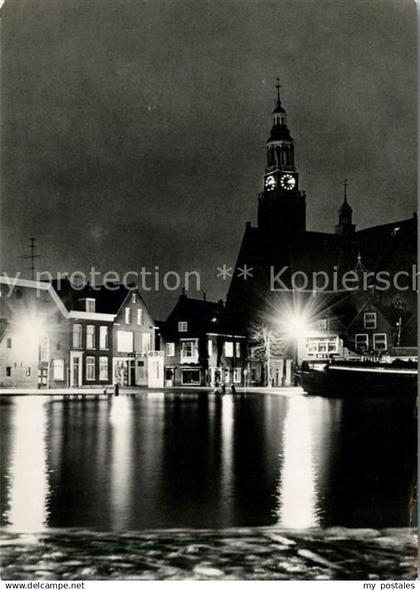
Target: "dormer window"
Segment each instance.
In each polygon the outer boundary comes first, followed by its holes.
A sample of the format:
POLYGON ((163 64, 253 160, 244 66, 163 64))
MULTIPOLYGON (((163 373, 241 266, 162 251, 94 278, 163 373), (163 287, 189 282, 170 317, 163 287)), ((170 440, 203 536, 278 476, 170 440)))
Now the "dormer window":
POLYGON ((187 332, 188 330, 188 322, 184 321, 179 321, 178 324, 178 332, 187 332))
POLYGON ((96 302, 95 299, 89 298, 88 297, 85 301, 85 306, 86 312, 95 313, 96 306, 96 302))
POLYGON ((377 316, 376 312, 368 312, 364 313, 364 328, 367 329, 376 329, 377 325, 377 316))

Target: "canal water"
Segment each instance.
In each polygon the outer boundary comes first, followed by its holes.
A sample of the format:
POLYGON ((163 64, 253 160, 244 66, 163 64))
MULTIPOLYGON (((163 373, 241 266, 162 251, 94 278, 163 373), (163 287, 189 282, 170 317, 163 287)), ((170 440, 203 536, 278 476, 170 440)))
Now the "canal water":
POLYGON ((17 532, 38 532, 57 527, 93 528, 108 531, 180 528, 214 528, 275 525, 294 528, 338 526, 353 527, 408 527, 416 465, 416 426, 413 400, 393 398, 383 399, 328 399, 319 397, 249 394, 219 398, 203 392, 151 392, 94 399, 54 398, 44 396, 4 397, 0 399, 2 443, 1 450, 1 484, 2 526, 17 532))

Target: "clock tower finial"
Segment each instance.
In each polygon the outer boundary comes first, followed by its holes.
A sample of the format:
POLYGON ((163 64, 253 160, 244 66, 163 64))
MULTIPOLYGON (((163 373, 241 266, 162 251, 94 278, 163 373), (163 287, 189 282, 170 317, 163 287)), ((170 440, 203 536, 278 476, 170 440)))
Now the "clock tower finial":
POLYGON ((277 106, 281 106, 280 93, 281 84, 280 83, 280 78, 278 77, 276 78, 277 82, 275 86, 277 90, 277 106))

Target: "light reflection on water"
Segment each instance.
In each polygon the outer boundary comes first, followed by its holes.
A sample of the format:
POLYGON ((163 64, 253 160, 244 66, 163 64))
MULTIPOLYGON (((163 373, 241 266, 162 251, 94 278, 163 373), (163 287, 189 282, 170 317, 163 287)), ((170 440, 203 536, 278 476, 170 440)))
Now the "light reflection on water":
POLYGON ((308 403, 305 398, 299 397, 289 398, 287 406, 284 426, 282 455, 283 459, 280 470, 278 494, 279 506, 278 514, 279 518, 278 523, 281 527, 301 529, 313 527, 320 525, 318 487, 316 482, 317 464, 313 449, 313 435, 308 403))
POLYGON ((212 395, 187 393, 157 393, 85 400, 38 397, 1 398, 2 454, 1 469, 2 525, 16 532, 37 532, 49 527, 77 527, 116 530, 155 528, 254 526, 278 525, 298 529, 317 526, 407 526, 411 487, 415 472, 416 441, 412 402, 408 400, 335 400, 303 396, 289 397, 252 395, 218 398, 212 395))
POLYGON ((8 530, 15 532, 38 532, 46 529, 48 512, 48 500, 50 492, 47 461, 47 447, 46 436, 47 424, 44 401, 39 398, 26 397, 19 400, 13 416, 13 433, 10 457, 9 488, 10 504, 7 512, 8 530))

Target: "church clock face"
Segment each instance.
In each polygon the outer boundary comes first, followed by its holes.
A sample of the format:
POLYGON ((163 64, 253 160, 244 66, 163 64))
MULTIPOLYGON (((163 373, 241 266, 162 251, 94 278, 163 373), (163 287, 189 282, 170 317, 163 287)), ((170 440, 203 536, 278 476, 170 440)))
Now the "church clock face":
POLYGON ((265 182, 265 188, 268 190, 272 190, 274 189, 276 185, 276 181, 274 176, 272 175, 270 175, 266 177, 265 182))
POLYGON ((280 181, 281 187, 286 190, 291 190, 295 187, 296 183, 296 179, 290 174, 285 174, 281 177, 280 181))

